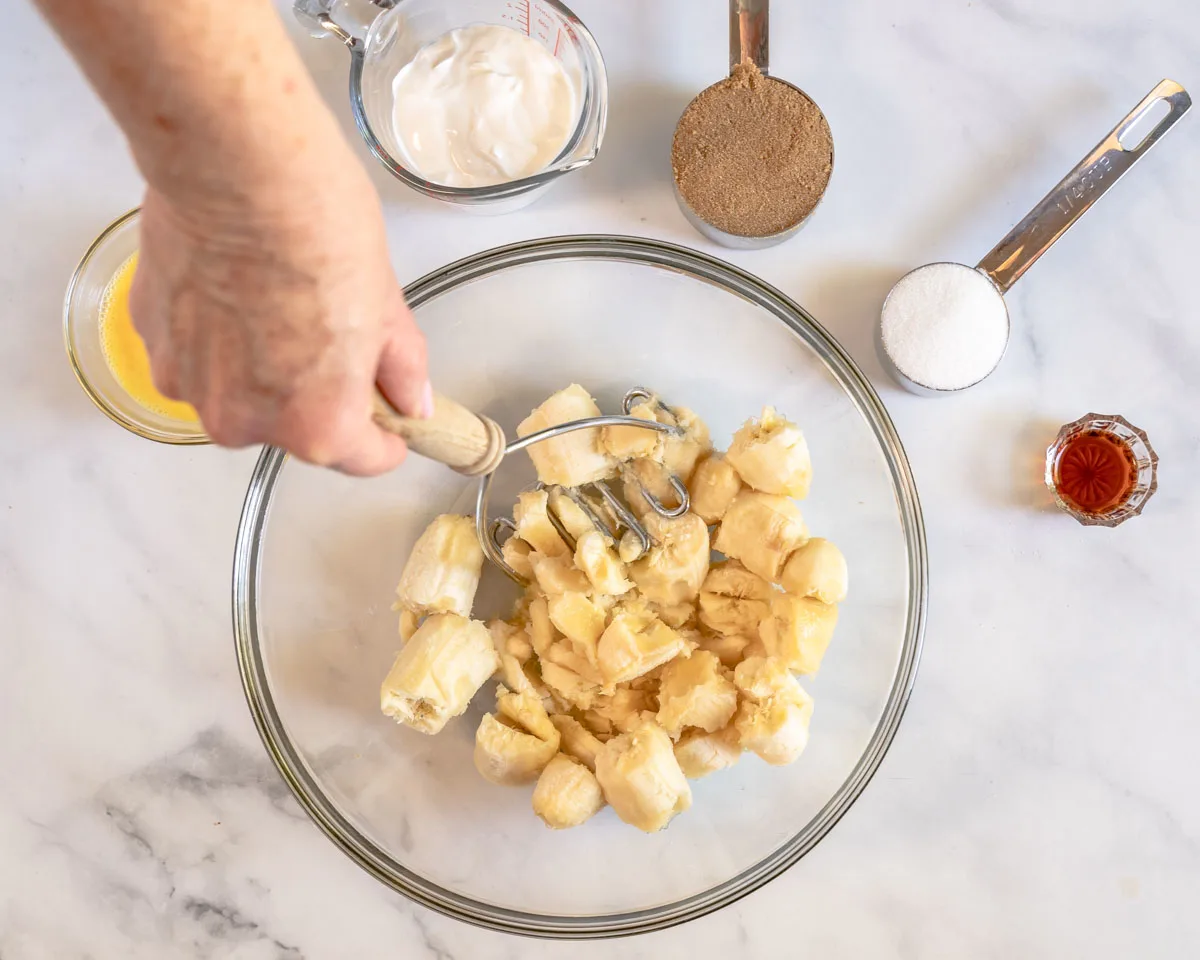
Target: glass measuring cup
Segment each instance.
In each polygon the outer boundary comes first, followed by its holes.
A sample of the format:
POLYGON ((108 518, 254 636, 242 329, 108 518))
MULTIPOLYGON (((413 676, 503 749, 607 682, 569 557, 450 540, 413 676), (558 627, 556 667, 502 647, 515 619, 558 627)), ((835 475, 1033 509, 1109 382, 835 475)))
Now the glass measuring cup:
POLYGON ((587 165, 597 156, 605 131, 608 97, 606 72, 600 50, 586 26, 558 0, 374 0, 370 3, 347 0, 295 0, 293 10, 298 19, 316 37, 333 35, 351 51, 350 102, 358 130, 374 156, 400 181, 426 196, 453 203, 473 212, 500 213, 522 208, 542 194, 558 177, 587 165), (544 171, 506 183, 477 187, 454 187, 428 182, 397 159, 404 155, 393 128, 393 78, 416 54, 420 48, 448 31, 471 24, 493 24, 518 29, 550 51, 559 59, 575 89, 579 115, 575 130, 557 158, 544 171))
POLYGON ((884 302, 876 332, 877 353, 885 370, 903 387, 920 396, 942 396, 970 388, 990 376, 1002 360, 1012 328, 1004 296, 1008 289, 1188 111, 1192 99, 1181 84, 1164 79, 975 266, 945 262, 916 268, 897 281, 884 302), (958 282, 977 288, 984 285, 998 300, 1006 321, 1003 342, 992 368, 971 381, 947 388, 922 382, 888 349, 889 307, 897 290, 915 275, 934 266, 959 273, 958 282), (1159 110, 1166 111, 1146 130, 1145 123, 1159 110))
MULTIPOLYGON (((815 102, 800 87, 769 74, 769 0, 729 0, 729 71, 746 60, 752 62, 762 74, 793 89, 815 106, 815 102)), ((679 208, 692 227, 709 240, 726 247, 740 249, 761 249, 775 245, 792 237, 807 223, 825 195, 833 173, 834 153, 831 138, 829 164, 829 175, 816 203, 803 217, 782 231, 761 236, 733 234, 719 228, 700 217, 691 207, 681 192, 677 177, 672 177, 673 191, 679 208)))

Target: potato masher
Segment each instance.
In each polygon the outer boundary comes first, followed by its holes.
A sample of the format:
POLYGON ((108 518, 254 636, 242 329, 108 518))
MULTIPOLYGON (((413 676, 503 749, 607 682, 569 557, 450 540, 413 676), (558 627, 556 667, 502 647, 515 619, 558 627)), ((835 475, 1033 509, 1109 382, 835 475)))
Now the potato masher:
MULTIPOLYGON (((475 514, 476 534, 486 557, 519 585, 527 582, 502 557, 503 533, 515 533, 515 523, 508 517, 488 523, 488 496, 495 472, 505 457, 541 442, 579 430, 613 426, 630 426, 648 429, 676 438, 684 435, 681 427, 631 416, 629 411, 638 403, 651 400, 668 412, 674 412, 647 390, 641 387, 630 390, 622 400, 622 415, 608 415, 564 422, 507 443, 503 429, 493 419, 473 412, 454 401, 435 392, 433 416, 424 420, 402 416, 380 391, 376 391, 373 418, 380 427, 403 438, 413 452, 445 464, 465 476, 479 477, 475 514)), ((537 486, 563 493, 610 543, 617 544, 626 533, 636 538, 641 554, 650 548, 653 540, 642 522, 602 479, 576 488, 537 486)), ((674 506, 667 506, 649 490, 639 485, 640 493, 654 512, 667 519, 680 517, 691 507, 686 485, 673 473, 667 479, 677 501, 674 506)), ((564 522, 552 508, 547 512, 553 526, 569 545, 575 543, 564 522)))

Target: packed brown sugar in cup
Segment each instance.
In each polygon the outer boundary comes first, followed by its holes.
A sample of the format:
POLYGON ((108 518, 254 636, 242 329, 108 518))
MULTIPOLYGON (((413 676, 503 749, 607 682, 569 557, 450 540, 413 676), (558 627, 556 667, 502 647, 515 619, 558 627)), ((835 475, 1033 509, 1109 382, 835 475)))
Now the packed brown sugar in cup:
POLYGON ((819 202, 831 175, 833 144, 827 121, 815 103, 795 88, 766 76, 749 60, 735 66, 730 77, 704 90, 686 109, 675 131, 672 152, 672 169, 681 197, 698 217, 728 234, 762 238, 785 230, 803 220, 819 202))

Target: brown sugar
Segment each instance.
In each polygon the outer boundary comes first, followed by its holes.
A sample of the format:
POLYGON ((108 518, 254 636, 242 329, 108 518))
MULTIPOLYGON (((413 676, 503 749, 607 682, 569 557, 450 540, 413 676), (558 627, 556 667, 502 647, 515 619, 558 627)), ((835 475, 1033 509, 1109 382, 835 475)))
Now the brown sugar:
POLYGON ((832 173, 833 142, 827 121, 815 103, 790 85, 763 75, 751 61, 736 65, 730 76, 701 92, 684 111, 675 131, 672 150, 672 169, 679 192, 692 211, 709 224, 727 233, 747 237, 764 237, 786 230, 806 217, 819 202, 832 173))

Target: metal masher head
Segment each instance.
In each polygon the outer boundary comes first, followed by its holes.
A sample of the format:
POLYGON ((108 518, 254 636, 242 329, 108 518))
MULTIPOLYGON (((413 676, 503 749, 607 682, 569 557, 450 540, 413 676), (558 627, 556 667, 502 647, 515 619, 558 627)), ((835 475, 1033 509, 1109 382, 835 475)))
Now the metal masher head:
MULTIPOLYGON (((547 514, 556 531, 573 550, 576 546, 578 525, 564 517, 567 502, 576 508, 589 525, 601 534, 626 562, 643 555, 653 546, 654 539, 644 524, 626 502, 614 492, 607 481, 601 480, 575 487, 535 484, 533 489, 545 489, 549 495, 547 514)), ((637 404, 652 402, 678 422, 677 412, 645 388, 633 388, 622 400, 622 415, 587 418, 557 425, 519 439, 506 446, 505 455, 577 430, 611 426, 629 426, 653 430, 670 437, 681 438, 684 434, 683 428, 677 425, 646 420, 630 415, 637 404)), ((528 581, 515 571, 502 555, 503 544, 518 531, 515 523, 509 516, 487 521, 488 496, 494 473, 481 478, 476 505, 476 530, 486 557, 519 585, 528 581)), ((665 519, 679 518, 690 509, 690 499, 686 486, 676 474, 668 474, 666 479, 676 502, 668 506, 636 477, 627 473, 622 480, 633 485, 652 511, 665 519)))

